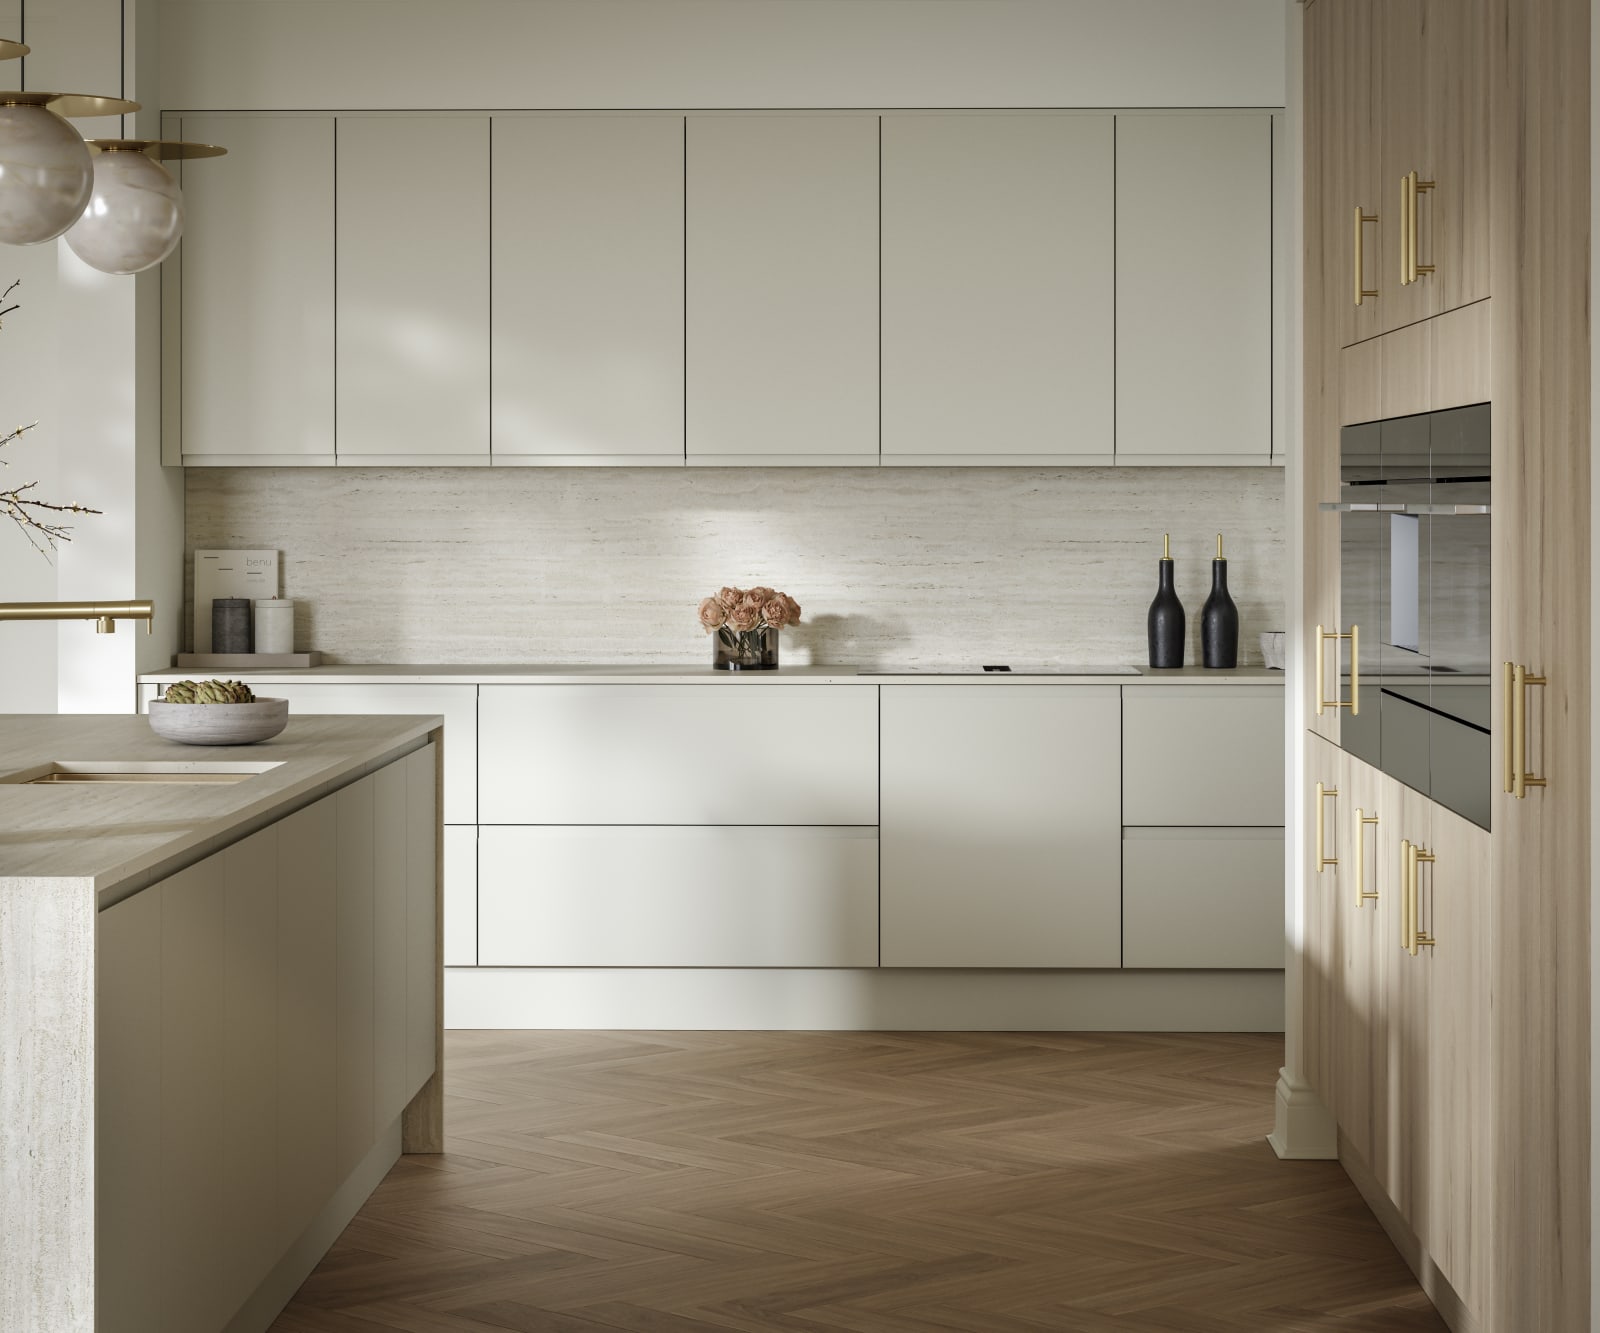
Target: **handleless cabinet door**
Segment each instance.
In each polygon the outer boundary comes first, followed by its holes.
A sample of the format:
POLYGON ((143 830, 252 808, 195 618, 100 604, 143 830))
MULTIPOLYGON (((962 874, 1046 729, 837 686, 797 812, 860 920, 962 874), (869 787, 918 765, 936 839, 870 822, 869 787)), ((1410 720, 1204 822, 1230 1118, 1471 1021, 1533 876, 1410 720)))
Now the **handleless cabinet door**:
POLYGON ((489 214, 489 120, 485 117, 340 116, 337 123, 337 452, 340 463, 487 463, 489 456, 490 321, 489 214))
POLYGON ((496 463, 683 463, 683 117, 616 115, 495 116, 493 123, 493 452, 496 463))
POLYGON ((231 846, 214 859, 221 861, 225 894, 223 1006, 226 1024, 226 1040, 222 1067, 224 1090, 224 1188, 228 1210, 214 1222, 226 1239, 226 1259, 221 1272, 226 1289, 234 1294, 252 1291, 281 1255, 275 1212, 280 1173, 276 1141, 278 1061, 274 1057, 278 1031, 278 980, 281 944, 277 932, 279 901, 279 829, 271 826, 231 846))
POLYGON ((878 455, 879 147, 876 115, 690 116, 687 128, 686 186, 687 452, 689 463, 876 463, 878 455))
POLYGON ((1269 114, 1120 114, 1116 119, 1117 150, 1116 229, 1116 425, 1118 462, 1183 462, 1194 457, 1263 464, 1270 460, 1272 412, 1272 122, 1269 114))
POLYGON ((1115 968, 1121 963, 1120 873, 1121 863, 1118 688, 1091 686, 914 686, 882 686, 881 940, 884 967, 1115 968))
POLYGON ((278 985, 277 1000, 277 1079, 278 1223, 280 1248, 291 1246, 316 1215, 337 1184, 338 1095, 337 1074, 338 959, 337 818, 334 802, 324 800, 279 821, 278 985))
POLYGON ((163 1210, 161 1009, 162 1005, 162 907, 164 887, 157 885, 99 913, 96 946, 95 1118, 94 1180, 96 1328, 104 1333, 137 1333, 162 1327, 164 1281, 161 1218, 163 1210))
POLYGON ((225 1163, 227 1101, 223 1073, 229 1037, 225 1004, 226 901, 222 858, 212 857, 175 874, 161 884, 161 1025, 159 1053, 161 1097, 160 1156, 162 1175, 160 1214, 163 1333, 212 1333, 233 1313, 226 1279, 229 1258, 228 1237, 221 1223, 228 1210, 225 1163))
POLYGON ((1285 822, 1283 691, 1279 686, 1173 686, 1128 688, 1123 691, 1123 824, 1130 826, 1236 826, 1281 827, 1285 822))
POLYGON ((1113 395, 1113 117, 1109 115, 886 115, 883 120, 883 461, 919 462, 1048 459, 1111 463, 1114 450, 1113 395))
POLYGON ((182 173, 187 232, 177 255, 163 267, 164 299, 181 310, 181 327, 168 324, 165 375, 179 386, 165 391, 164 459, 168 464, 281 465, 331 464, 334 460, 334 275, 335 271, 334 124, 332 117, 185 115, 176 134, 228 147, 228 155, 196 163, 182 173))
POLYGON ((877 686, 750 684, 729 681, 711 685, 514 685, 481 687, 482 824, 696 825, 871 825, 877 823, 877 686), (747 754, 751 737, 772 737, 774 743, 747 754))
POLYGON ((376 867, 375 776, 368 776, 334 794, 337 825, 337 1121, 336 1144, 338 1177, 343 1180, 359 1164, 383 1127, 375 1119, 374 1077, 375 997, 375 871, 376 867))
POLYGON ((527 827, 491 826, 482 830, 484 936, 482 961, 485 966, 623 967, 875 967, 878 962, 877 830, 871 828, 527 827))

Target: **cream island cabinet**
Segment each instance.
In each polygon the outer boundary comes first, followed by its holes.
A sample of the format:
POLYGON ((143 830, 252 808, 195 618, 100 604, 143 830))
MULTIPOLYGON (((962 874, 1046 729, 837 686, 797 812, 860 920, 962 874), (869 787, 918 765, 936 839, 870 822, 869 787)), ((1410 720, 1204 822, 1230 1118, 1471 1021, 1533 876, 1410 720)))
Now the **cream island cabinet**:
POLYGON ((7 1171, 0 1199, 0 1328, 68 1333, 237 1333, 265 1329, 402 1151, 441 1151, 438 718, 294 718, 281 736, 253 746, 194 750, 155 738, 140 717, 1 718, 0 816, 8 833, 0 858, 0 1150, 7 1171), (135 780, 28 783, 49 768, 139 774, 135 780))
MULTIPOLYGON (((446 720, 444 870, 447 1025, 469 1027, 1205 1027, 1261 1030, 1281 1025, 1283 946, 1283 676, 1260 669, 1082 676, 863 675, 848 667, 801 667, 731 677, 694 667, 349 666, 250 676, 256 693, 289 698, 295 712, 442 712, 446 720)), ((146 676, 144 698, 181 673, 146 676)))

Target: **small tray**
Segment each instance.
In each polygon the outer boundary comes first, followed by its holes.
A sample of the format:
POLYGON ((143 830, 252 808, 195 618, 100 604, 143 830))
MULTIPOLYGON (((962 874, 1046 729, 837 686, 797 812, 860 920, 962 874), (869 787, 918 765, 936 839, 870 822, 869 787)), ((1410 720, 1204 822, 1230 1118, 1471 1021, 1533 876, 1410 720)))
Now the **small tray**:
POLYGON ((303 669, 321 665, 321 653, 313 651, 304 653, 287 653, 209 654, 181 653, 176 655, 173 662, 174 668, 216 671, 237 671, 303 669))

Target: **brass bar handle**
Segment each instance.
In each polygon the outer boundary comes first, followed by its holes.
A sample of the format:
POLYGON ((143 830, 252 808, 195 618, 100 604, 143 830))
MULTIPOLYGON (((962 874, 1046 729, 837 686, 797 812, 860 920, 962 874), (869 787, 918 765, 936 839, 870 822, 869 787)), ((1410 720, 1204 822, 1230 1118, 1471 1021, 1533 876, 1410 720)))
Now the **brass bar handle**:
POLYGON ((1337 867, 1340 863, 1337 855, 1330 857, 1326 855, 1325 800, 1330 797, 1337 799, 1340 789, 1326 787, 1321 781, 1315 784, 1316 802, 1316 845, 1317 873, 1321 873, 1329 866, 1337 867))
POLYGON ((1435 864, 1437 859, 1434 854, 1422 850, 1420 846, 1413 846, 1411 850, 1410 921, 1410 954, 1415 957, 1421 948, 1435 948, 1436 938, 1420 929, 1420 903, 1419 864, 1424 863, 1435 864))
POLYGON ((1379 220, 1379 214, 1366 214, 1358 203, 1354 208, 1353 281, 1354 306, 1361 307, 1365 298, 1376 298, 1380 293, 1376 290, 1364 289, 1364 241, 1363 224, 1368 223, 1376 224, 1379 220))
POLYGON ((1516 688, 1515 678, 1516 669, 1511 661, 1503 663, 1503 705, 1501 725, 1502 734, 1503 790, 1506 794, 1515 794, 1517 781, 1517 771, 1514 717, 1516 688))
POLYGON ((1365 885, 1365 873, 1366 855, 1365 832, 1368 826, 1376 827, 1379 822, 1378 815, 1365 815, 1361 807, 1355 808, 1356 853, 1356 904, 1359 910, 1367 901, 1376 902, 1380 896, 1376 890, 1368 891, 1365 885))
POLYGON ((1401 948, 1408 952, 1413 952, 1411 937, 1412 922, 1411 901, 1415 863, 1411 856, 1415 848, 1409 840, 1403 839, 1400 844, 1400 914, 1401 948))
POLYGON ((1531 774, 1528 770, 1527 743, 1527 689, 1532 688, 1545 688, 1548 683, 1547 677, 1531 675, 1519 664, 1512 667, 1512 720, 1510 741, 1514 754, 1514 768, 1511 791, 1517 799, 1526 799, 1528 787, 1544 787, 1548 785, 1545 777, 1531 774))
POLYGON ((1359 664, 1359 625, 1353 622, 1348 635, 1351 648, 1351 696, 1348 706, 1352 717, 1359 715, 1360 671, 1359 664))
POLYGON ((1400 266, 1400 283, 1403 287, 1411 282, 1411 245, 1415 232, 1412 210, 1416 200, 1411 188, 1415 173, 1401 176, 1399 209, 1400 215, 1399 238, 1400 266))
POLYGON ((1436 182, 1419 180, 1417 171, 1413 170, 1407 177, 1409 198, 1407 214, 1409 231, 1407 245, 1408 283, 1415 283, 1421 274, 1431 274, 1436 270, 1433 264, 1424 265, 1418 262, 1419 243, 1418 193, 1433 191, 1436 182))
POLYGON ((1349 708, 1353 717, 1359 715, 1359 626, 1353 623, 1349 633, 1328 633, 1320 623, 1316 628, 1316 677, 1317 715, 1322 716, 1327 708, 1349 708), (1349 641, 1351 645, 1351 698, 1347 701, 1339 698, 1329 699, 1326 694, 1325 645, 1329 642, 1349 641))

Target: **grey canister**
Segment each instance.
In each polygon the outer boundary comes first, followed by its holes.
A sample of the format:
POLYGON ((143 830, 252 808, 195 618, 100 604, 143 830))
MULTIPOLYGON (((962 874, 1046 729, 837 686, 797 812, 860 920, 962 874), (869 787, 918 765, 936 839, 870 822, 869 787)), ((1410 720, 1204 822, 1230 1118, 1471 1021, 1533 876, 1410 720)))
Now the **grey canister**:
POLYGON ((257 599, 254 604, 254 652, 266 654, 288 654, 294 652, 294 601, 289 598, 257 599))
POLYGON ((252 652, 252 600, 247 598, 216 598, 212 604, 212 652, 219 654, 243 654, 252 652))

